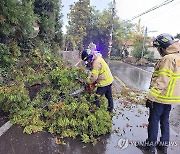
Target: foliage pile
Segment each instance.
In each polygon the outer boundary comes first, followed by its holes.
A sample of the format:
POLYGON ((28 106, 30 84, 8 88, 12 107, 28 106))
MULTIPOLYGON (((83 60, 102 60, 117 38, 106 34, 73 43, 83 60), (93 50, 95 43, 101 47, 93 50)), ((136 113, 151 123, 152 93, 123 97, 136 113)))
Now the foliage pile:
POLYGON ((145 101, 148 93, 145 91, 133 89, 130 87, 126 85, 124 86, 126 87, 123 87, 120 89, 115 86, 113 86, 113 96, 117 101, 117 99, 121 99, 121 102, 129 102, 134 104, 138 104, 145 105, 145 101))
POLYGON ((135 90, 131 88, 124 88, 123 90, 122 88, 121 94, 126 101, 131 102, 135 104, 138 104, 145 105, 145 99, 147 96, 147 92, 138 90, 135 90))
POLYGON ((37 49, 29 53, 24 57, 22 57, 18 64, 8 75, 10 79, 9 82, 0 87, 0 108, 9 113, 10 118, 12 123, 20 125, 24 127, 24 132, 29 134, 44 130, 46 130, 51 133, 58 133, 62 137, 75 137, 80 135, 85 143, 91 142, 96 143, 95 137, 110 132, 112 126, 110 114, 106 110, 107 106, 105 105, 104 98, 102 98, 102 104, 101 108, 97 108, 92 102, 94 101, 94 92, 89 93, 83 92, 75 96, 69 94, 78 89, 82 86, 76 79, 84 80, 87 76, 83 68, 74 68, 64 65, 63 62, 57 59, 49 52, 42 52, 37 49), (37 93, 30 97, 30 93, 32 90, 37 93))

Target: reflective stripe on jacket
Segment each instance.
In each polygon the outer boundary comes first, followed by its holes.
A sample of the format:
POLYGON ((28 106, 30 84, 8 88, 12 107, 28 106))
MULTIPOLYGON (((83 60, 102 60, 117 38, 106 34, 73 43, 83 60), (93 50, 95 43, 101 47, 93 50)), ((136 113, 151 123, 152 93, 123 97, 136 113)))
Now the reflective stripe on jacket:
POLYGON ((150 85, 150 91, 148 96, 148 100, 149 99, 152 101, 165 104, 179 104, 180 102, 180 54, 179 54, 176 49, 176 53, 173 53, 165 55, 155 66, 155 70, 152 77, 150 85))
POLYGON ((107 64, 104 60, 104 59, 99 56, 93 61, 92 67, 92 71, 87 80, 87 84, 88 83, 90 84, 96 82, 98 87, 103 87, 109 85, 113 82, 113 77, 110 70, 108 65, 107 64))

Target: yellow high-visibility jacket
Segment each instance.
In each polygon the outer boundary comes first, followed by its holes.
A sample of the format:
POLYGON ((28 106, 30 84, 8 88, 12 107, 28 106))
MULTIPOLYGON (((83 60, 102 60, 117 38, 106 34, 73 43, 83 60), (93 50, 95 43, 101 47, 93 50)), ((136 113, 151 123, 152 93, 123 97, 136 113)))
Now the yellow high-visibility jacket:
POLYGON ((176 43, 171 44, 166 50, 167 55, 166 55, 156 63, 155 68, 155 70, 151 79, 150 87, 150 91, 148 96, 148 100, 149 99, 152 101, 165 104, 180 104, 180 53, 177 52, 180 51, 180 45, 176 43))
POLYGON ((97 83, 97 87, 103 87, 111 84, 113 81, 114 80, 108 65, 107 64, 101 56, 97 56, 96 59, 94 59, 92 66, 92 70, 89 76, 88 75, 87 83, 90 84, 95 82, 97 83))

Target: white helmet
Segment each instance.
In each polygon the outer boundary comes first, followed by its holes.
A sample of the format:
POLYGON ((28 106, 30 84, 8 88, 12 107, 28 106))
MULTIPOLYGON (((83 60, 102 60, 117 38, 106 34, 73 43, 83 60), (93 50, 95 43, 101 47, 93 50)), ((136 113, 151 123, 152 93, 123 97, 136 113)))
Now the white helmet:
POLYGON ((96 44, 95 44, 92 42, 91 42, 88 47, 91 51, 96 51, 96 44))

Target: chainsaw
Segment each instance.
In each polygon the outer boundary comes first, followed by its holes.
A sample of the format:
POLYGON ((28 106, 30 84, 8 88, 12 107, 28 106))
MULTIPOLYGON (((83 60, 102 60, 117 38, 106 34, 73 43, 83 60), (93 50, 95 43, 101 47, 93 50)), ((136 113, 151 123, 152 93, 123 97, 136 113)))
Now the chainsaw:
POLYGON ((69 95, 73 96, 71 95, 76 95, 84 91, 89 92, 95 89, 96 85, 96 82, 91 84, 86 84, 85 82, 84 87, 80 88, 81 89, 76 90, 69 95))
MULTIPOLYGON (((96 85, 96 82, 92 83, 93 84, 88 84, 81 80, 77 78, 76 80, 80 82, 80 83, 84 86, 80 88, 68 94, 68 95, 73 96, 77 95, 82 92, 84 91, 89 92, 95 89, 96 85)), ((59 100, 63 98, 64 97, 66 96, 64 95, 60 97, 56 100, 59 100)))
MULTIPOLYGON (((72 92, 69 94, 67 95, 73 96, 78 95, 80 93, 84 91, 89 92, 95 89, 96 86, 96 82, 91 84, 88 84, 83 82, 79 80, 82 84, 83 83, 84 86, 81 88, 72 92)), ((66 97, 66 95, 63 95, 61 96, 56 99, 56 102, 58 102, 66 97)), ((46 106, 47 108, 47 103, 46 105, 42 107, 43 110, 46 106)))

